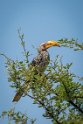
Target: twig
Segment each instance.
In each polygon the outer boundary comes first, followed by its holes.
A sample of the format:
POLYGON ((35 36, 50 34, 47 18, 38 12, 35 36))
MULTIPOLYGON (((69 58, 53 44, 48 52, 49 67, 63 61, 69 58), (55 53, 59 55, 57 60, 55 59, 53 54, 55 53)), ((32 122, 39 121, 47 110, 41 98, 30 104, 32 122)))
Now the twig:
POLYGON ((26 51, 24 38, 24 34, 22 34, 21 35, 20 30, 18 30, 19 37, 21 42, 21 44, 23 48, 24 54, 26 58, 26 62, 28 63, 29 62, 28 58, 29 54, 29 51, 26 51))

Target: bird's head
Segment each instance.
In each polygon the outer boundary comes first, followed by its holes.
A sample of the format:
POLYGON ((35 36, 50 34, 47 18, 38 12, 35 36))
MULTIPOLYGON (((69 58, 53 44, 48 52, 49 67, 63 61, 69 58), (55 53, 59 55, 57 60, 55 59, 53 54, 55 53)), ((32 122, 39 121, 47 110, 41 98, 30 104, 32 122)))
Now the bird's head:
POLYGON ((46 50, 51 47, 53 46, 57 46, 60 47, 60 44, 57 42, 53 40, 49 40, 51 41, 48 41, 44 43, 42 43, 38 49, 39 52, 46 50))
POLYGON ((43 48, 47 49, 53 46, 57 46, 60 47, 60 44, 57 42, 53 40, 49 41, 48 41, 42 45, 45 47, 43 48))
POLYGON ((42 43, 38 49, 39 53, 40 52, 44 50, 48 50, 47 49, 53 46, 57 46, 60 47, 60 44, 57 42, 53 40, 49 41, 48 41, 44 43, 42 43))

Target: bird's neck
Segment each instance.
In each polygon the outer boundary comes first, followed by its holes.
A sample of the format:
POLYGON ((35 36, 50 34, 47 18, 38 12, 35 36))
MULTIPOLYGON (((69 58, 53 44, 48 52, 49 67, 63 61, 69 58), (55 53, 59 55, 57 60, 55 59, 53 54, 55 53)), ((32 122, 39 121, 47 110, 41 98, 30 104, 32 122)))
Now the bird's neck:
POLYGON ((44 54, 49 55, 48 51, 46 50, 45 50, 38 51, 39 54, 44 55, 44 54))

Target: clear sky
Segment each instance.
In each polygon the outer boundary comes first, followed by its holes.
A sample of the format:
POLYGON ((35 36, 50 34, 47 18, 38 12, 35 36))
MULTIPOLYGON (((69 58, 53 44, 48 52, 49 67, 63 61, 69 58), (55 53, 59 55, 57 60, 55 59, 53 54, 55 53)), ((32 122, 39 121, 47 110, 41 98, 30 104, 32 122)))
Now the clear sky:
MULTIPOLYGON (((33 55, 30 57, 30 61, 32 60, 34 56, 36 56, 37 52, 36 51, 32 46, 33 44, 36 48, 41 43, 48 40, 57 40, 57 41, 62 38, 66 38, 70 39, 73 38, 77 39, 78 38, 79 43, 83 42, 83 0, 0 0, 0 52, 2 52, 13 59, 23 59, 21 55, 22 51, 19 40, 17 30, 21 27, 22 31, 25 35, 26 47, 30 52, 33 55)), ((35 118, 37 119, 36 124, 52 124, 51 121, 46 119, 42 117, 43 110, 39 108, 37 108, 37 105, 33 105, 31 99, 26 97, 27 98, 23 98, 15 105, 12 102, 13 96, 15 95, 15 91, 9 87, 9 84, 7 80, 7 73, 4 66, 4 60, 1 56, 0 59, 0 113, 4 110, 8 110, 11 108, 15 106, 16 108, 16 110, 20 110, 25 113, 26 112, 31 118, 35 118)), ((49 51, 52 61, 56 54, 64 55, 63 56, 63 61, 64 63, 73 62, 73 66, 71 70, 72 71, 76 74, 82 76, 83 76, 83 52, 74 52, 74 51, 67 48, 63 48, 59 47, 61 48, 53 48, 49 49, 49 51)), ((7 120, 4 121, 0 120, 0 123, 7 124, 7 120)))

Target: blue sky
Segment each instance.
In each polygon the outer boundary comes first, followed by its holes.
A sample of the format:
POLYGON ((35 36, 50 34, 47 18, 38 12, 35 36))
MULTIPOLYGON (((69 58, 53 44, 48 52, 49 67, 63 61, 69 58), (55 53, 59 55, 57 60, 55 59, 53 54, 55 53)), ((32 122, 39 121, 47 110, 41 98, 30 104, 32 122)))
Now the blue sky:
MULTIPOLYGON (((76 38, 81 43, 83 40, 83 0, 0 0, 0 52, 4 53, 8 56, 14 59, 23 59, 22 56, 22 48, 21 48, 18 36, 17 29, 21 28, 22 31, 25 35, 26 47, 30 52, 33 55, 30 57, 30 61, 32 60, 34 56, 36 56, 37 52, 36 51, 32 46, 33 45, 36 47, 38 47, 40 43, 50 40, 57 40, 57 41, 62 38, 69 38, 67 39, 76 38)), ((42 114, 43 110, 38 108, 37 109, 37 105, 32 105, 32 100, 29 98, 23 98, 15 105, 12 103, 12 99, 15 93, 14 89, 11 89, 7 80, 7 73, 4 66, 4 60, 1 56, 0 59, 0 105, 0 112, 4 110, 7 110, 15 106, 17 110, 21 110, 22 112, 26 112, 32 118, 37 118, 37 120, 36 124, 52 124, 51 121, 46 119, 42 117, 42 114)), ((63 56, 63 61, 64 63, 73 62, 73 66, 71 70, 72 71, 79 75, 83 76, 83 53, 82 51, 78 52, 74 52, 74 51, 67 48, 52 48, 48 50, 51 55, 51 56, 52 61, 56 54, 59 54, 63 56)), ((3 123, 2 119, 0 123, 7 124, 6 119, 3 123)))

